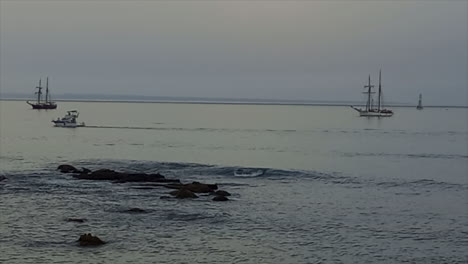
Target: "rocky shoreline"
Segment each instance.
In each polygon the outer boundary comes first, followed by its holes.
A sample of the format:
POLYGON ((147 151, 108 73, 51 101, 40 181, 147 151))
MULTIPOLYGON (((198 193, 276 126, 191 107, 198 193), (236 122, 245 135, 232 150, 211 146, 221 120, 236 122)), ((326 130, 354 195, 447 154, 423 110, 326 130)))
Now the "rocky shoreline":
MULTIPOLYGON (((56 169, 63 173, 70 173, 75 178, 85 180, 108 181, 112 181, 116 183, 136 182, 155 183, 151 186, 159 187, 163 187, 176 190, 167 193, 173 197, 178 199, 197 198, 199 197, 195 193, 201 193, 214 195, 213 201, 228 201, 227 196, 231 196, 229 192, 222 190, 218 190, 218 184, 209 184, 197 182, 187 183, 183 183, 178 179, 168 179, 164 176, 158 173, 153 174, 121 172, 109 169, 99 169, 94 171, 84 168, 80 170, 71 165, 63 164, 56 169)), ((170 198, 166 196, 162 196, 161 199, 170 198)))

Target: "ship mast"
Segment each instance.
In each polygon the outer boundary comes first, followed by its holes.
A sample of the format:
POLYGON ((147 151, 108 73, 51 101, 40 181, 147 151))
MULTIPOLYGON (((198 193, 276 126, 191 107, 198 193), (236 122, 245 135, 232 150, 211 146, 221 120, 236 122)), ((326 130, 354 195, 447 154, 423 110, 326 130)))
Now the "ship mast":
POLYGON ((47 76, 46 83, 46 91, 45 102, 46 104, 51 100, 47 100, 49 99, 49 95, 48 82, 48 78, 47 76))
POLYGON ((372 90, 371 90, 374 85, 371 85, 370 76, 370 74, 368 80, 368 85, 364 86, 364 88, 368 88, 368 91, 363 93, 367 93, 368 95, 368 97, 366 105, 366 111, 370 111, 372 107, 371 102, 371 96, 372 90))
POLYGON ((40 78, 39 84, 40 85, 36 87, 38 90, 38 92, 36 92, 38 96, 37 99, 37 103, 39 104, 41 99, 42 91, 41 91, 42 89, 41 84, 41 80, 40 78))
POLYGON ((378 98, 378 110, 380 113, 381 105, 381 69, 379 72, 379 83, 378 98))

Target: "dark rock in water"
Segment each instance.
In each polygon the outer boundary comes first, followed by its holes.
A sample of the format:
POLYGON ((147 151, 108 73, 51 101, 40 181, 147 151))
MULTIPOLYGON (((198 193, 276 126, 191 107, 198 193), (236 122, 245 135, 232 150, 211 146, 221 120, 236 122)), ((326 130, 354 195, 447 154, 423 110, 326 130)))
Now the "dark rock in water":
POLYGON ((185 185, 178 183, 180 184, 167 184, 161 185, 159 186, 165 187, 171 189, 180 189, 185 185))
POLYGON ((198 196, 193 192, 187 189, 179 189, 181 190, 177 190, 170 193, 171 195, 176 196, 174 197, 180 199, 191 198, 198 198, 198 196))
POLYGON ((1 181, 8 179, 4 176, 0 175, 0 181, 1 181))
POLYGON ((77 222, 82 223, 88 220, 84 219, 78 218, 67 218, 66 221, 71 222, 77 222))
POLYGON ((57 169, 58 170, 60 170, 60 172, 65 173, 76 173, 80 172, 79 170, 72 166, 71 165, 63 164, 64 165, 59 165, 57 169))
POLYGON ((198 182, 193 182, 189 184, 167 184, 162 186, 167 188, 174 189, 184 189, 189 190, 195 193, 211 193, 215 191, 218 188, 216 184, 205 184, 198 182))
POLYGON ((137 208, 132 208, 123 212, 134 213, 145 213, 147 212, 143 209, 137 208))
POLYGON ((81 179, 98 180, 114 180, 119 179, 119 174, 121 173, 118 173, 112 170, 106 169, 102 169, 95 171, 88 174, 83 173, 78 175, 74 175, 73 177, 81 179))
POLYGON ((173 199, 173 197, 167 196, 161 196, 160 199, 173 199))
POLYGON ((219 196, 230 196, 232 195, 228 192, 223 190, 219 190, 213 193, 216 195, 219 196))
POLYGON ((177 195, 180 190, 181 189, 177 190, 176 190, 169 192, 170 195, 175 196, 177 195))
POLYGON ((93 234, 88 233, 88 234, 82 234, 78 240, 80 244, 80 246, 95 246, 104 244, 106 243, 96 236, 91 235, 93 234))
POLYGON ((154 174, 136 173, 131 173, 117 172, 113 170, 107 169, 102 169, 89 173, 81 173, 77 175, 72 176, 79 179, 94 180, 109 180, 118 182, 122 183, 127 182, 164 182, 162 183, 171 182, 180 182, 179 180, 165 179, 164 176, 158 173, 154 174))
POLYGON ((229 199, 225 196, 222 195, 218 195, 216 196, 211 200, 216 201, 228 201, 229 199))
POLYGON ((92 171, 88 169, 83 167, 81 172, 79 173, 87 174, 92 172, 92 171))
POLYGON ((205 184, 197 182, 192 182, 194 183, 183 185, 183 188, 191 191, 195 193, 208 193, 212 192, 218 188, 216 184, 205 184))

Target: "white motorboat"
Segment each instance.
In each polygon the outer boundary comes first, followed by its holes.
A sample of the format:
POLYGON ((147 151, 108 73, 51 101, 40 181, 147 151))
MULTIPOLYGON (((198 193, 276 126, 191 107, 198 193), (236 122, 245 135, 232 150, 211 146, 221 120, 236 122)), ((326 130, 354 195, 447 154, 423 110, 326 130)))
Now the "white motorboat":
POLYGON ((67 113, 64 117, 60 118, 55 119, 57 120, 52 120, 52 123, 53 121, 55 127, 66 127, 70 128, 81 127, 85 126, 85 123, 83 122, 78 123, 77 120, 79 113, 77 110, 69 110, 71 111, 67 111, 67 113))

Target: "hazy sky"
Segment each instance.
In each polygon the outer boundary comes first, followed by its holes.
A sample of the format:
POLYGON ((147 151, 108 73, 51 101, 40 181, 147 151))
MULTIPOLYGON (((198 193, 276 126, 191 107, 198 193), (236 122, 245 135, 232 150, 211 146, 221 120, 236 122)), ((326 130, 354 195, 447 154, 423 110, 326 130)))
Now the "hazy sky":
POLYGON ((170 96, 326 100, 359 100, 369 73, 376 82, 381 67, 385 97, 387 101, 416 102, 418 94, 423 93, 425 104, 445 104, 468 105, 468 0, 376 1, 279 1, 91 1, 87 0, 67 1, 16 1, 0 0, 0 92, 33 93, 39 77, 49 76, 52 90, 55 94, 70 93, 92 93, 170 96))

